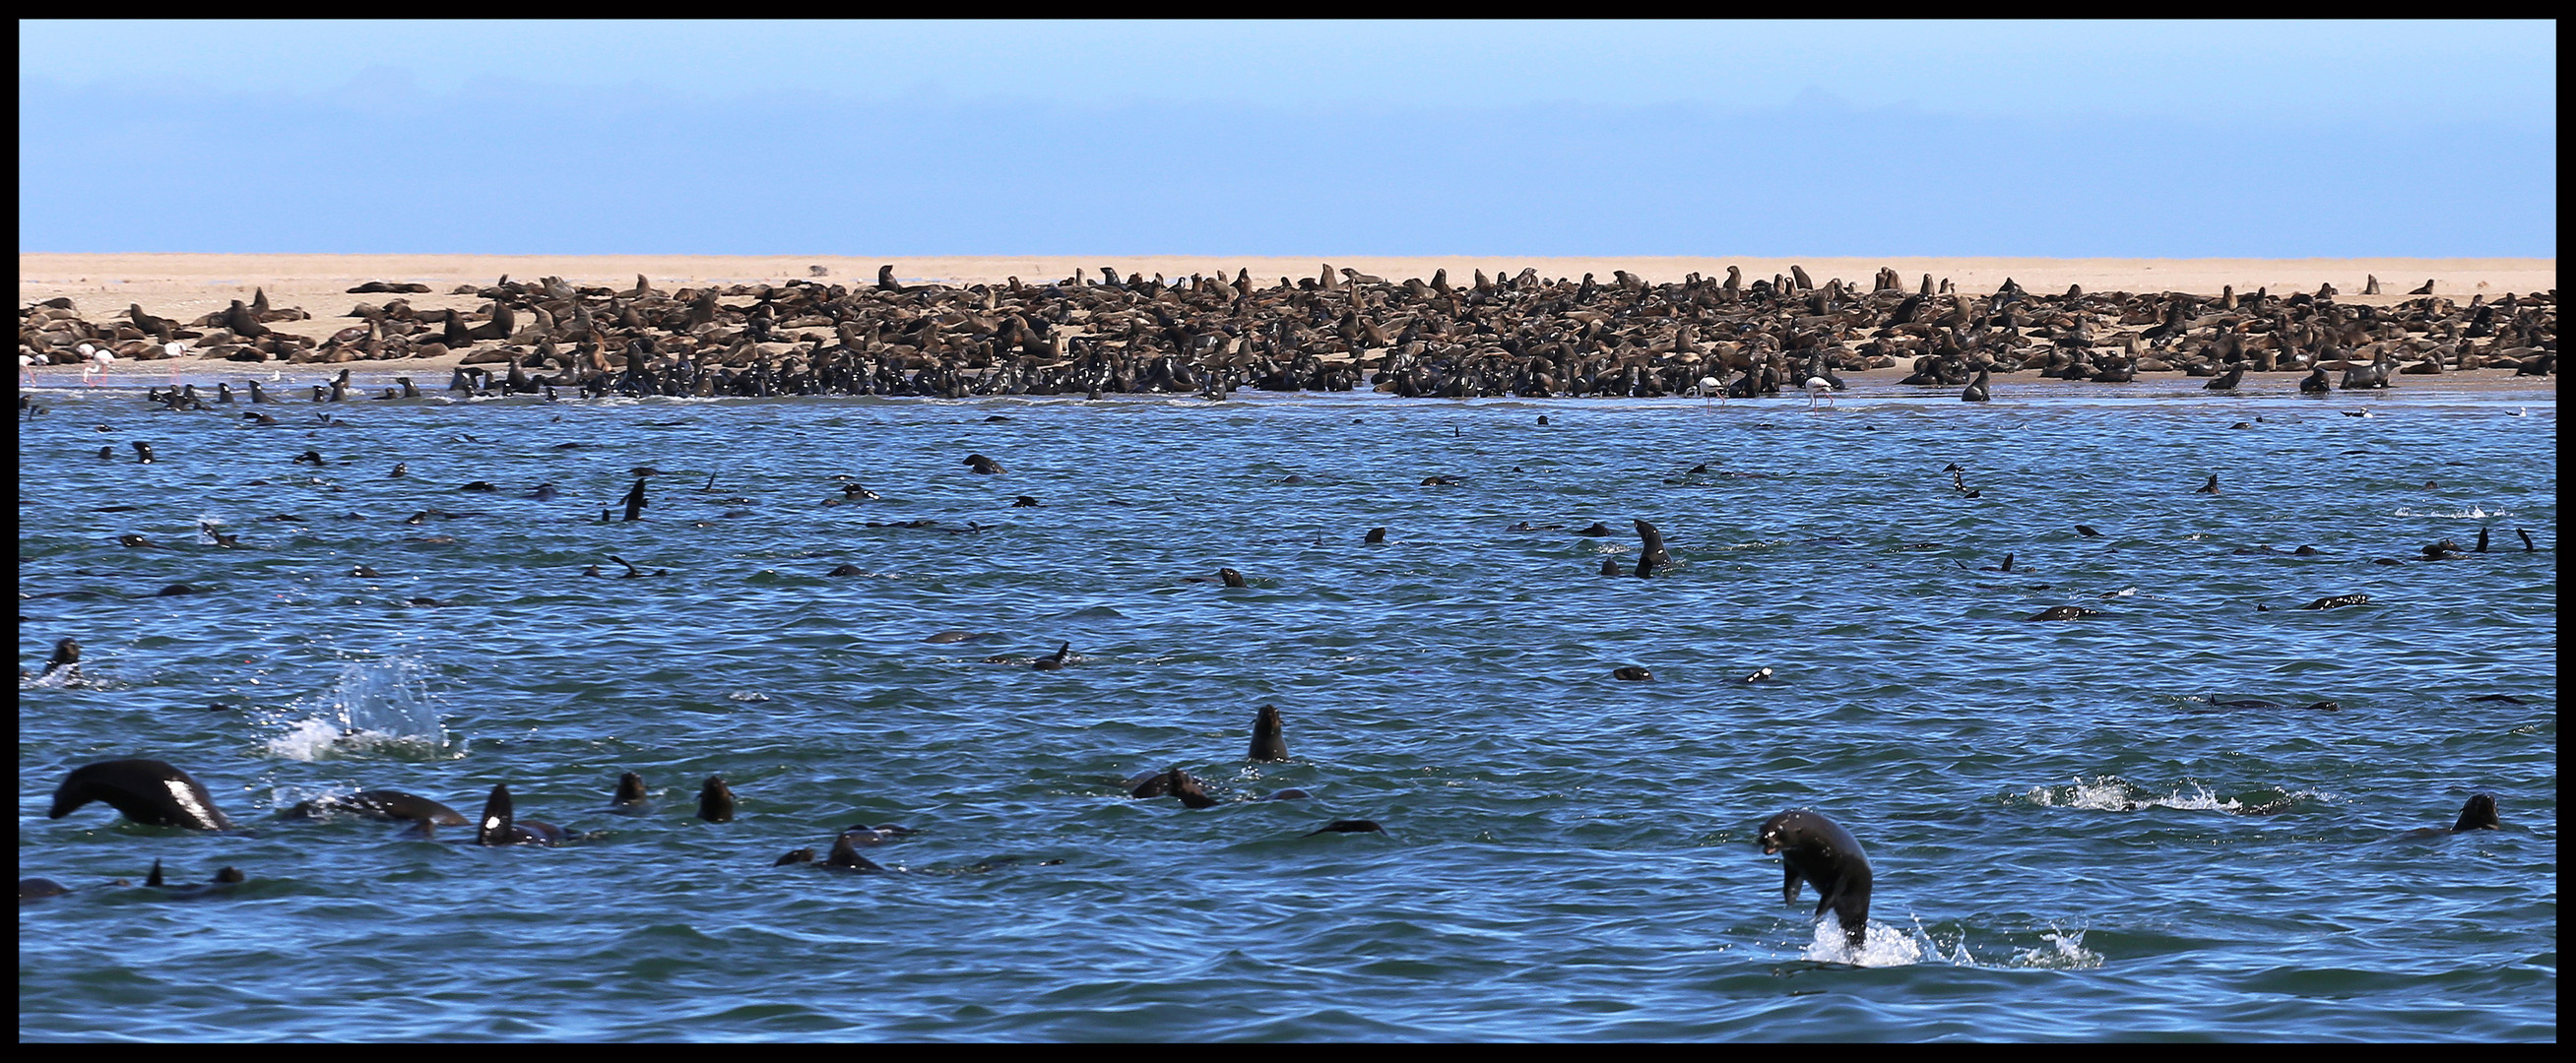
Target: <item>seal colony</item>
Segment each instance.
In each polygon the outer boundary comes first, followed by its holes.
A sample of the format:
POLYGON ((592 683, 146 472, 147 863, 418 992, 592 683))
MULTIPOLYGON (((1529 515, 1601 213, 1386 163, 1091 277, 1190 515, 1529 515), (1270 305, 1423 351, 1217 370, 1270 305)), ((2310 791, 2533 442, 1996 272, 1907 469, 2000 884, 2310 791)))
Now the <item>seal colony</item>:
MULTIPOLYGON (((1327 265, 1306 278, 1121 276, 1114 267, 1040 283, 902 285, 887 265, 872 286, 789 282, 661 290, 639 275, 633 288, 577 287, 556 277, 456 289, 483 304, 477 311, 416 309, 403 299, 355 305, 352 325, 319 339, 267 327, 305 312, 238 305, 183 325, 130 304, 119 318, 89 321, 66 296, 22 308, 21 366, 195 357, 243 362, 335 363, 460 357, 448 391, 472 394, 925 396, 1165 394, 1373 390, 1405 397, 1656 397, 1719 392, 1731 398, 1843 389, 1836 371, 1910 367, 1905 383, 1986 396, 1994 374, 2121 384, 2155 373, 2206 377, 2216 392, 2245 388, 2246 373, 2340 374, 2342 389, 2397 387, 2396 377, 2495 368, 2544 377, 2555 372, 2555 292, 2476 294, 2466 303, 2424 292, 2387 307, 2338 302, 2331 284, 2314 293, 2030 292, 2009 280, 1991 294, 1973 297, 1927 275, 1912 286, 1885 267, 1864 287, 1833 278, 1818 287, 1802 269, 1747 283, 1740 272, 1655 284, 1629 273, 1543 280, 1533 267, 1453 284, 1445 270, 1397 282, 1327 265)), ((319 402, 345 399, 344 382, 316 395, 319 402)))

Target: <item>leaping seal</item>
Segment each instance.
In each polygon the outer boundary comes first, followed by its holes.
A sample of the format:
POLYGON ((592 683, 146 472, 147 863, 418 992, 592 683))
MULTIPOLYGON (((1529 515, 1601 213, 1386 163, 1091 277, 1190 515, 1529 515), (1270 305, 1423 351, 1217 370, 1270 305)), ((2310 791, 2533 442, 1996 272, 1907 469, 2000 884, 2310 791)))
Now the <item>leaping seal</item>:
POLYGON ((106 803, 134 822, 155 826, 177 826, 205 830, 229 830, 234 825, 215 805, 205 787, 183 770, 153 759, 127 759, 94 763, 71 771, 56 792, 47 818, 58 819, 93 801, 106 803))
POLYGON ((1795 809, 1775 815, 1760 828, 1759 838, 1763 853, 1783 855, 1785 902, 1796 902, 1802 879, 1814 884, 1820 897, 1814 913, 1816 917, 1832 908, 1843 928, 1849 945, 1856 949, 1864 944, 1873 871, 1861 846, 1845 828, 1812 809, 1795 809))

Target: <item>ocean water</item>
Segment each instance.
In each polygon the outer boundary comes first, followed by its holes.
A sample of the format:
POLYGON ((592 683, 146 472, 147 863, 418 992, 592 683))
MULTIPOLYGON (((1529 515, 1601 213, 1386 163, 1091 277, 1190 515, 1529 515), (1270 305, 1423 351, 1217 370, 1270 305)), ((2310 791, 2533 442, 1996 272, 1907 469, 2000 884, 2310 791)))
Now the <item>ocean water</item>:
POLYGON ((19 869, 75 888, 19 908, 21 1039, 935 1039, 1298 1040, 2556 1039, 2556 406, 2547 391, 2203 398, 2191 382, 2118 388, 2001 385, 1987 407, 1938 391, 1866 389, 1812 413, 1806 401, 1408 401, 1359 394, 1159 399, 497 401, 278 405, 279 427, 149 407, 134 389, 43 388, 49 413, 19 422, 21 667, 68 635, 85 647, 80 680, 19 684, 19 869), (1850 951, 1753 840, 1763 819, 1794 806, 1822 810, 1863 841, 1877 877, 1867 946, 1850 951), (245 829, 225 834, 135 826, 101 804, 47 820, 52 788, 76 765, 151 756, 188 768, 245 829), (473 846, 467 827, 420 840, 379 821, 276 819, 300 799, 367 788, 407 789, 473 814, 506 781, 520 813, 575 832, 561 848, 473 846), (867 851, 889 874, 772 864, 853 824, 891 822, 919 833, 867 851), (1126 797, 1119 779, 1178 764, 1209 782, 1217 808, 1126 797), (1659 527, 1677 564, 1649 580, 1599 572, 1636 559, 1635 518, 1659 527), (176 882, 246 871, 230 895, 184 899, 134 885, 157 858, 176 882), (1282 710, 1290 761, 1244 759, 1259 706, 1282 710), (696 786, 719 773, 741 798, 733 823, 693 818, 696 786), (2474 792, 2497 797, 2503 830, 2442 833, 2474 792), (641 815, 606 808, 620 772, 643 774, 657 803, 641 815), (2485 528, 2492 552, 2424 563, 2422 545, 2485 528), (645 519, 599 521, 649 465, 645 519), (1384 833, 1309 833, 1337 818, 1377 820, 1384 833), (2099 610, 2075 622, 2024 619, 2058 604, 2099 610), (830 506, 854 480, 882 498, 830 506), (1069 668, 1027 667, 1067 643, 1069 668))

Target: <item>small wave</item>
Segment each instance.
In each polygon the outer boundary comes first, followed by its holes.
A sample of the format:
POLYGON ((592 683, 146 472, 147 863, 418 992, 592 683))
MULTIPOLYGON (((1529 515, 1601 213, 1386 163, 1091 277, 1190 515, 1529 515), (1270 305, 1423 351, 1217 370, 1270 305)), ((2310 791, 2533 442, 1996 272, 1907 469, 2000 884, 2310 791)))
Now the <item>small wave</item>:
POLYGON ((725 695, 728 700, 743 703, 751 703, 766 702, 771 700, 769 696, 760 692, 746 689, 732 691, 725 695))
POLYGON ((2501 518, 2511 515, 2509 510, 2487 511, 2480 507, 2474 505, 2465 511, 2454 512, 2436 511, 2416 511, 2406 507, 2400 507, 2393 511, 2393 516, 2417 518, 2460 519, 2478 519, 2501 518))

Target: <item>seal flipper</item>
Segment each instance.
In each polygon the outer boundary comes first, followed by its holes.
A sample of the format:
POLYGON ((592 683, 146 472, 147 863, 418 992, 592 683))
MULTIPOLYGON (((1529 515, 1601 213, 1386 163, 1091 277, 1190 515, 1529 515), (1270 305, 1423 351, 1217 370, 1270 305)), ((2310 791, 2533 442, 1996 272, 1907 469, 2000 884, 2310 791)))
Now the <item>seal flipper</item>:
MULTIPOLYGON (((1784 878, 1783 892, 1785 903, 1795 904, 1800 891, 1801 877, 1796 867, 1785 860, 1783 864, 1784 878)), ((1823 909, 1820 903, 1819 912, 1823 909)))
POLYGON ((149 887, 161 887, 165 885, 162 863, 157 858, 147 877, 145 885, 149 887))
POLYGON ((513 803, 505 784, 496 784, 489 796, 478 825, 476 844, 487 846, 512 844, 515 840, 515 826, 513 820, 513 803))
POLYGON ((853 872, 872 872, 886 870, 881 866, 868 860, 857 852, 854 837, 844 832, 836 841, 824 863, 826 867, 853 872))

